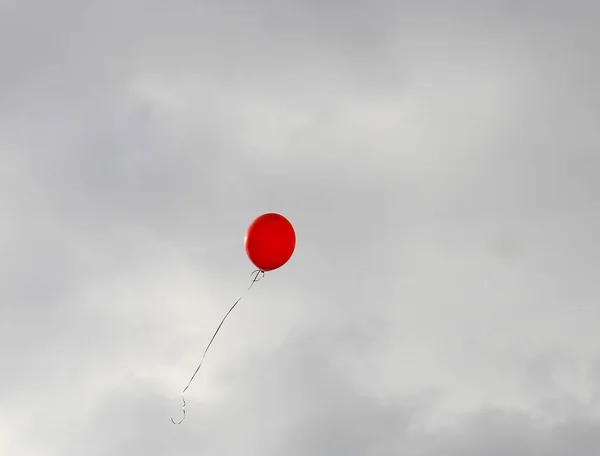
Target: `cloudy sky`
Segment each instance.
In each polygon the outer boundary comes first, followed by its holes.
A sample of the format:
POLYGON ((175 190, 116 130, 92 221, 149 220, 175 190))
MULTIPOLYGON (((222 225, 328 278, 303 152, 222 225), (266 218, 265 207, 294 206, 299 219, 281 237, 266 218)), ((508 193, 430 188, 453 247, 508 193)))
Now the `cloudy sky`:
POLYGON ((371 0, 331 1, 54 0, 0 1, 0 454, 10 456, 160 456, 164 455, 459 456, 592 456, 600 453, 600 214, 600 9, 597 2, 472 1, 432 2, 371 0), (248 285, 252 268, 243 250, 244 231, 255 216, 272 211, 286 215, 297 229, 298 245, 291 261, 255 286, 224 325, 188 395, 188 419, 179 427, 170 423, 181 414, 180 394, 223 314, 248 285))

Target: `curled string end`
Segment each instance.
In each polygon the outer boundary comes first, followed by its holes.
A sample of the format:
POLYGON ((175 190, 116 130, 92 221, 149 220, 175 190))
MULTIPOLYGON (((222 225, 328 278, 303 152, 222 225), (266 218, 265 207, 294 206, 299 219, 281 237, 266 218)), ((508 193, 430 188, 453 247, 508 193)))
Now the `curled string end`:
POLYGON ((184 416, 179 422, 175 422, 173 418, 171 416, 171 422, 175 425, 180 425, 185 419, 185 414, 184 416))
POLYGON ((182 419, 178 422, 175 422, 173 418, 174 417, 171 417, 171 421, 174 425, 178 425, 182 423, 185 420, 186 416, 186 402, 184 397, 182 394, 182 403, 183 401, 182 409, 183 415, 182 419))

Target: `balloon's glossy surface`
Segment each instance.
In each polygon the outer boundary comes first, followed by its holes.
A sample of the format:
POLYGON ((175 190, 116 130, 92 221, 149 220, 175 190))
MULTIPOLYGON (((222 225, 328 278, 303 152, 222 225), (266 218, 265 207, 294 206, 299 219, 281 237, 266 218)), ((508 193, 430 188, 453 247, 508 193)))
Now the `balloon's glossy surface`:
POLYGON ((253 221, 247 229, 244 242, 247 255, 254 265, 259 269, 265 271, 270 271, 281 267, 290 259, 295 249, 296 241, 296 237, 294 229, 290 222, 280 214, 272 213, 268 213, 260 216, 253 221))

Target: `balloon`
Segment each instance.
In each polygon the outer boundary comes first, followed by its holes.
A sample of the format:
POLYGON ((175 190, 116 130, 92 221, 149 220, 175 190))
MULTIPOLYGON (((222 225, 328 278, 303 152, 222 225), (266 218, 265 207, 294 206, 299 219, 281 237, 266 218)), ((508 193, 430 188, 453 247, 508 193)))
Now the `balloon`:
POLYGON ((268 213, 260 216, 253 221, 247 229, 244 242, 247 255, 250 260, 256 267, 262 271, 270 271, 281 267, 290 259, 295 249, 296 239, 294 228, 288 220, 281 215, 274 213, 268 213))

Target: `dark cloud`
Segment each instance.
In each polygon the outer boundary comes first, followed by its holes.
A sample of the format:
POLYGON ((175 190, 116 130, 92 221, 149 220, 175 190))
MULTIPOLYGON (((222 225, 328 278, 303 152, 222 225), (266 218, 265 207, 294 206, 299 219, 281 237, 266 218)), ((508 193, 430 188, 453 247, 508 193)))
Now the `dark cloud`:
MULTIPOLYGON (((425 425, 436 412, 441 396, 426 394, 409 398, 377 398, 355 385, 336 368, 333 354, 314 340, 291 340, 272 356, 255 358, 222 379, 223 399, 207 401, 199 397, 189 402, 188 420, 175 428, 168 419, 175 407, 160 392, 162 388, 153 382, 135 381, 103 396, 89 413, 73 424, 74 431, 66 443, 57 443, 56 454, 72 453, 128 455, 141 453, 149 455, 212 453, 223 454, 244 451, 254 454, 348 454, 353 455, 394 453, 431 455, 438 454, 461 454, 522 455, 535 454, 592 456, 600 443, 598 436, 599 422, 584 415, 575 415, 554 423, 543 422, 524 412, 490 408, 459 416, 457 424, 432 430, 425 425)), ((40 444, 55 437, 50 426, 35 433, 40 444)))

